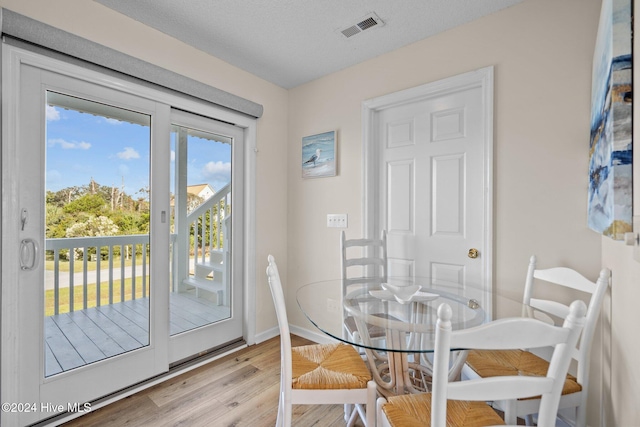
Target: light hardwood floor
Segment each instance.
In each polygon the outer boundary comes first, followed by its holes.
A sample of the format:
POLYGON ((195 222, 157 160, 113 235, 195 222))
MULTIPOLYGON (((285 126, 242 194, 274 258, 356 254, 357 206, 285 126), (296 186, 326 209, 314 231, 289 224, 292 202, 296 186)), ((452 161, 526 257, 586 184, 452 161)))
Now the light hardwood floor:
MULTIPOLYGON (((107 406, 96 410, 65 424, 66 427, 113 426, 177 426, 202 427, 248 426, 255 427, 275 425, 278 402, 280 363, 280 351, 279 336, 263 343, 249 347, 169 380, 107 406)), ((300 426, 344 426, 343 405, 293 405, 293 424, 300 426)), ((305 345, 312 342, 292 335, 292 346, 305 345)), ((358 426, 363 426, 362 422, 358 420, 358 426)))

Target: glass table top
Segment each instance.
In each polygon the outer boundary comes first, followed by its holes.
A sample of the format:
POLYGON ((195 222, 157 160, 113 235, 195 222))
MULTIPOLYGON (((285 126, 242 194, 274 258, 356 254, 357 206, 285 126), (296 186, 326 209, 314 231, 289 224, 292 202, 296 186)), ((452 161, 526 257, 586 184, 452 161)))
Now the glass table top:
MULTIPOLYGON (((503 297, 474 285, 465 285, 422 277, 410 278, 388 278, 384 284, 376 279, 350 285, 345 290, 342 279, 315 282, 299 287, 296 297, 299 307, 310 322, 326 335, 343 342, 374 350, 419 353, 433 352, 438 307, 446 302, 453 311, 452 326, 453 330, 467 329, 498 318, 531 315, 531 309, 515 299, 503 297), (357 334, 346 334, 348 328, 357 334)), ((554 319, 544 319, 554 323, 554 319)))

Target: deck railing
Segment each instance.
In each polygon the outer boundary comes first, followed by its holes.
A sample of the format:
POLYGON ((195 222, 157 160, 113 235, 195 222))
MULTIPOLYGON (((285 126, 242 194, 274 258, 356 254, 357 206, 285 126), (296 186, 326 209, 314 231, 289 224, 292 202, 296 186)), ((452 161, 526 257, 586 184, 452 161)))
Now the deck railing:
POLYGON ((107 297, 103 294, 102 283, 107 282, 108 304, 137 298, 139 293, 143 298, 147 296, 149 280, 149 265, 148 261, 149 235, 125 235, 121 236, 66 238, 46 239, 45 248, 47 252, 47 259, 53 259, 53 277, 44 279, 50 288, 52 280, 54 314, 60 314, 60 290, 68 287, 68 298, 69 312, 85 309, 91 306, 100 306, 107 297), (68 251, 69 272, 62 273, 60 269, 61 251, 68 251), (79 307, 75 300, 75 292, 77 286, 81 286, 83 297, 79 307), (91 297, 90 286, 95 284, 95 297, 91 297), (130 288, 124 285, 128 279, 132 280, 130 288), (119 279, 119 293, 114 286, 119 279), (81 263, 83 268, 76 268, 76 263, 81 263), (119 251, 119 261, 115 258, 119 251), (127 259, 132 260, 128 266, 127 259))
MULTIPOLYGON (((149 235, 139 235, 107 236, 45 239, 46 258, 53 261, 53 272, 45 272, 45 287, 53 292, 53 310, 51 314, 60 314, 62 305, 68 304, 69 312, 148 296, 149 282, 149 235), (61 272, 61 259, 68 255, 69 272, 61 272), (62 302, 61 289, 68 288, 68 294, 62 302), (82 301, 76 301, 76 291, 82 292, 82 301), (128 280, 132 283, 129 287, 125 284, 128 280), (102 285, 106 283, 105 290, 102 285), (82 267, 77 267, 78 262, 82 267)), ((178 254, 177 235, 171 234, 171 288, 177 291, 175 285, 189 276, 189 271, 176 268, 176 262, 188 266, 191 252, 195 261, 205 261, 212 251, 222 249, 228 225, 224 223, 229 217, 231 205, 230 186, 225 186, 187 216, 185 238, 193 237, 193 242, 182 246, 187 249, 178 254)))
POLYGON ((231 190, 230 185, 226 185, 203 203, 187 215, 187 222, 190 235, 194 236, 190 249, 197 261, 205 262, 207 254, 214 250, 221 250, 224 246, 224 240, 223 232, 225 228, 223 223, 230 213, 231 201, 231 190))

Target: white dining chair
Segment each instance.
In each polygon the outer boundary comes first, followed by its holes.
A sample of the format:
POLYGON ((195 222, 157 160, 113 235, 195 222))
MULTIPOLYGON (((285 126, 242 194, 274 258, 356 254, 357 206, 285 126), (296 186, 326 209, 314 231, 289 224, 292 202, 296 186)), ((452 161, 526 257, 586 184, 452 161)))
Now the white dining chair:
MULTIPOLYGON (((421 364, 419 354, 411 355, 411 361, 408 355, 402 355, 403 362, 399 362, 398 354, 390 355, 386 352, 374 349, 386 340, 388 331, 384 328, 370 323, 357 322, 353 316, 344 316, 344 340, 364 346, 357 346, 357 350, 367 361, 378 384, 378 390, 383 394, 391 393, 401 383, 406 385, 412 391, 426 391, 430 377, 430 368, 421 364), (407 370, 404 374, 402 380, 398 378, 397 371, 403 365, 407 365, 407 370)), ((341 232, 340 242, 341 256, 341 273, 343 288, 343 296, 349 293, 350 287, 364 284, 368 286, 381 286, 389 281, 388 271, 387 242, 387 230, 382 230, 379 238, 361 238, 347 239, 345 231, 341 232)), ((401 321, 383 309, 378 312, 373 310, 369 315, 396 321, 401 321)), ((388 302, 380 300, 380 305, 388 302)))
POLYGON ((478 427, 496 425, 506 425, 504 421, 486 401, 540 396, 538 426, 543 427, 554 426, 563 381, 556 379, 565 377, 570 361, 570 354, 578 338, 585 321, 586 305, 578 300, 573 303, 562 327, 552 325, 536 319, 521 317, 500 319, 472 328, 451 332, 452 309, 446 302, 439 306, 437 316, 432 389, 431 393, 410 394, 378 399, 377 414, 378 425, 382 427, 433 426, 438 427, 478 427), (449 381, 449 364, 452 349, 470 348, 487 349, 513 349, 553 345, 554 350, 546 377, 523 376, 516 373, 506 376, 459 381, 449 381))
MULTIPOLYGON (((347 239, 345 231, 341 232, 340 242, 341 260, 341 276, 343 284, 343 294, 347 293, 350 286, 360 284, 379 284, 387 282, 387 240, 386 231, 382 230, 380 238, 367 238, 347 239)), ((355 321, 352 316, 346 316, 343 323, 345 336, 350 342, 363 342, 355 321)), ((369 339, 384 338, 384 331, 372 325, 367 325, 369 339)))
MULTIPOLYGON (((357 238, 347 239, 344 229, 340 234, 341 276, 343 288, 343 297, 349 293, 349 289, 356 285, 376 286, 388 282, 387 235, 386 230, 382 230, 379 238, 357 238)), ((362 357, 366 359, 379 385, 384 382, 382 376, 389 374, 390 365, 388 356, 383 352, 374 350, 375 342, 379 342, 386 340, 386 332, 384 328, 368 323, 360 323, 360 330, 354 316, 345 315, 343 321, 343 336, 346 341, 357 344, 365 344, 364 346, 356 345, 355 347, 362 357)), ((385 318, 390 318, 390 316, 382 311, 371 315, 385 318)))
POLYGON ((281 374, 279 402, 276 427, 291 427, 293 404, 337 404, 354 405, 354 409, 349 413, 344 413, 348 425, 353 425, 359 415, 367 427, 373 427, 375 422, 376 385, 367 366, 359 354, 352 346, 340 343, 311 345, 292 347, 284 296, 277 266, 273 255, 268 255, 267 276, 275 306, 279 325, 281 346, 281 374))
POLYGON ((369 238, 347 239, 345 231, 341 231, 341 265, 342 277, 347 285, 374 282, 381 283, 387 281, 387 240, 386 231, 382 230, 381 234, 379 239, 373 238, 369 238), (359 270, 354 274, 355 268, 359 270), (355 252, 350 249, 355 247, 355 252))
MULTIPOLYGON (((562 294, 562 287, 574 289, 589 295, 588 307, 585 324, 578 344, 572 352, 572 357, 576 362, 576 376, 567 374, 559 405, 561 419, 567 423, 582 427, 586 426, 586 405, 589 382, 589 363, 592 340, 606 290, 610 281, 610 270, 602 269, 596 283, 592 282, 574 270, 563 267, 544 269, 536 269, 536 256, 531 256, 525 284, 523 303, 537 310, 562 318, 568 313, 569 307, 555 300, 534 298, 534 287, 544 282, 556 285, 557 289, 546 290, 549 295, 562 294), (572 408, 570 418, 563 416, 562 410, 572 408)), ((468 378, 487 377, 504 375, 517 370, 524 375, 544 375, 550 362, 530 351, 497 352, 493 351, 471 351, 467 358, 467 363, 463 370, 463 375, 468 378)), ((525 419, 528 425, 532 424, 532 414, 536 414, 540 399, 523 399, 515 401, 496 401, 493 406, 505 412, 505 418, 514 420, 518 417, 525 419)))

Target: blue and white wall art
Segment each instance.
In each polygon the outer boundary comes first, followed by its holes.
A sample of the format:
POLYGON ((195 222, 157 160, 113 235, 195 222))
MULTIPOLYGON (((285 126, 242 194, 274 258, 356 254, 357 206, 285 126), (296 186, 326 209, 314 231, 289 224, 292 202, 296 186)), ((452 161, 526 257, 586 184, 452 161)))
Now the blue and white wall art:
POLYGON ((593 64, 592 85, 591 129, 589 159, 588 225, 591 229, 617 240, 623 239, 625 232, 632 231, 632 73, 631 0, 603 0, 593 64))

